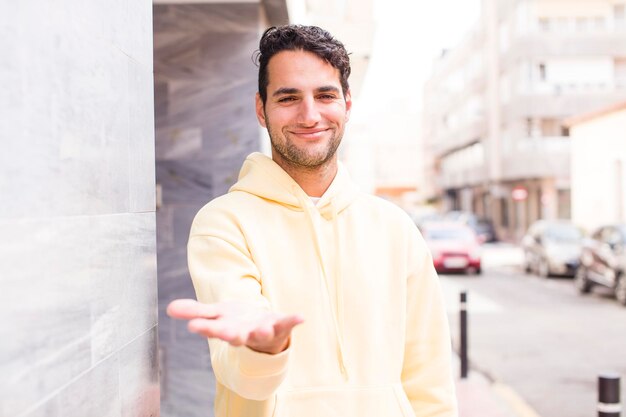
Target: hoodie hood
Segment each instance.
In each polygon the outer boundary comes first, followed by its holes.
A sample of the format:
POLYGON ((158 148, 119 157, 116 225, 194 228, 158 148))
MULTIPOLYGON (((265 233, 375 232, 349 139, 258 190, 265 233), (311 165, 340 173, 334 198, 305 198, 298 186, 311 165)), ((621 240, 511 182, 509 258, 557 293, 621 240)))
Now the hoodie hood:
MULTIPOLYGON (((306 210, 302 202, 310 199, 304 191, 282 168, 266 155, 257 152, 251 154, 246 158, 239 175, 238 182, 231 187, 229 192, 242 191, 280 204, 290 209, 300 211, 306 210)), ((357 191, 344 166, 339 162, 338 171, 333 181, 316 206, 324 218, 328 219, 334 209, 338 215, 356 199, 357 191)))

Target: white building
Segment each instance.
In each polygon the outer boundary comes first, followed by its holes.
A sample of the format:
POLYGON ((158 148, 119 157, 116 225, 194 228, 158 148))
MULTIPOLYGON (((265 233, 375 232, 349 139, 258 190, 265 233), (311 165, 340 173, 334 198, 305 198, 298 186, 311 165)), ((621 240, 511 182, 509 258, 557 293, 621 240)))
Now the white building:
POLYGON ((571 179, 572 201, 572 221, 590 232, 600 226, 611 223, 626 223, 626 101, 600 111, 574 118, 569 121, 571 138, 571 179))
POLYGON ((484 0, 482 15, 474 29, 457 48, 442 54, 425 89, 424 113, 425 177, 432 180, 426 193, 431 200, 440 202, 442 208, 467 210, 492 218, 502 238, 517 239, 532 221, 541 218, 570 218, 570 137, 563 120, 573 115, 587 112, 626 98, 626 0, 581 0, 577 1, 549 0, 484 0))

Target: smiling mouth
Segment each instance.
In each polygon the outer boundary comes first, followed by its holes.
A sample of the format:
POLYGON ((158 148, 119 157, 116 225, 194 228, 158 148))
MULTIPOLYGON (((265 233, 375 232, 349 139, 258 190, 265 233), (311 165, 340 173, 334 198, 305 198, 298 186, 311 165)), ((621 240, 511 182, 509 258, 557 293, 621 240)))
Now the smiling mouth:
POLYGON ((314 129, 316 130, 298 131, 291 131, 291 133, 299 137, 310 139, 316 139, 324 135, 329 129, 314 129))

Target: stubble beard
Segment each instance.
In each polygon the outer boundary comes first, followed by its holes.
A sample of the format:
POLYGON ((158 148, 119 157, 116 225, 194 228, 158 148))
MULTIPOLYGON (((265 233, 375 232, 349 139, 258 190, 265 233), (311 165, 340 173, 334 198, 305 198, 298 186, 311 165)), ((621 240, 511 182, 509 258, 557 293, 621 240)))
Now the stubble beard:
POLYGON ((297 146, 290 138, 288 133, 277 132, 273 130, 266 117, 267 130, 270 137, 271 145, 275 152, 279 154, 284 161, 292 166, 310 169, 315 169, 323 166, 329 163, 335 155, 343 137, 343 130, 334 130, 326 145, 322 150, 314 152, 310 152, 297 146))

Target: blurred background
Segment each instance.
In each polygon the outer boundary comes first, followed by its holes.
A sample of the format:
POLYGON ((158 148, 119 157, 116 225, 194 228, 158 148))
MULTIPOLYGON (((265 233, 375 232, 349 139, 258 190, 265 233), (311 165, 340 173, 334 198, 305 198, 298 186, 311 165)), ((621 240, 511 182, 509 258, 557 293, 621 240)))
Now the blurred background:
MULTIPOLYGON (((0 416, 211 416, 214 390, 206 342, 187 333, 184 323, 170 321, 163 309, 174 298, 195 297, 186 266, 186 244, 192 217, 207 201, 226 192, 236 180, 243 159, 254 150, 269 153, 269 141, 253 114, 258 72, 252 58, 262 32, 269 26, 293 23, 320 25, 334 34, 351 51, 353 112, 339 156, 361 188, 398 204, 412 217, 429 244, 447 301, 456 350, 458 325, 456 296, 462 288, 470 291, 472 366, 491 386, 508 387, 493 395, 496 411, 478 410, 478 416, 581 417, 595 415, 595 377, 603 369, 626 375, 626 277, 626 0, 441 0, 433 3, 403 0, 114 0, 103 2, 72 0, 0 0, 0 80, 5 88, 0 98, 0 280, 0 416)), ((470 417, 471 395, 462 405, 462 416, 470 417)))

